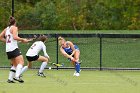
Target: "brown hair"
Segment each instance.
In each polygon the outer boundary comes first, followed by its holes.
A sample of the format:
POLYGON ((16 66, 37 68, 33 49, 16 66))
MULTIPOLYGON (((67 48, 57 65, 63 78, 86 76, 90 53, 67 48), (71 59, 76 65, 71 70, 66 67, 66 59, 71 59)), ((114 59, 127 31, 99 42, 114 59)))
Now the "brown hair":
POLYGON ((38 40, 44 42, 47 40, 47 36, 43 35, 41 36, 39 36, 38 40))
POLYGON ((9 23, 8 26, 14 25, 16 22, 15 18, 11 16, 9 19, 9 23))

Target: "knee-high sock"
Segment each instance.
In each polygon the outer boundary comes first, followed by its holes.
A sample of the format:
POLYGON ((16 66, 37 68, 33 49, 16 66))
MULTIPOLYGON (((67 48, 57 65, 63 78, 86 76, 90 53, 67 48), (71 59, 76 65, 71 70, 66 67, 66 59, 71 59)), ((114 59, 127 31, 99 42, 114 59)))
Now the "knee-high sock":
POLYGON ((41 65, 40 69, 39 70, 39 71, 41 74, 47 65, 47 62, 43 62, 41 65))
POLYGON ((75 69, 78 74, 80 71, 80 64, 77 62, 75 62, 75 69))
POLYGON ((24 66, 21 71, 21 75, 22 74, 26 71, 28 70, 28 66, 24 66))
POLYGON ((14 76, 15 78, 16 69, 13 65, 10 70, 8 79, 11 80, 13 80, 14 76))
POLYGON ((19 77, 21 73, 22 67, 24 67, 20 64, 18 64, 16 69, 16 73, 15 77, 18 78, 19 78, 19 77))

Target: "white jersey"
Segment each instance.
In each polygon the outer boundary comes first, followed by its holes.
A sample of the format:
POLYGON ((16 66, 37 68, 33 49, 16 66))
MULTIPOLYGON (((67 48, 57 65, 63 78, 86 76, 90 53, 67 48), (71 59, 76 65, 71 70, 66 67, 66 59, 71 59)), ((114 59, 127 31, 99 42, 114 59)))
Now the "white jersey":
POLYGON ((38 41, 34 42, 27 52, 26 55, 27 56, 33 57, 34 56, 38 55, 41 50, 43 50, 44 54, 44 56, 49 58, 48 54, 46 52, 46 48, 45 44, 41 41, 38 41))
POLYGON ((11 27, 7 27, 6 30, 5 34, 6 40, 6 52, 10 52, 16 49, 17 48, 18 48, 17 40, 14 40, 13 35, 11 32, 11 29, 12 25, 11 27))

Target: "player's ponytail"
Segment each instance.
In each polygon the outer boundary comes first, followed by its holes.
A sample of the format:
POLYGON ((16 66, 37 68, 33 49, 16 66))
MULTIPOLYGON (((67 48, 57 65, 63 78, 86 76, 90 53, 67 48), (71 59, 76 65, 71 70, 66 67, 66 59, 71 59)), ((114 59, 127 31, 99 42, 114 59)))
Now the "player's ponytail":
POLYGON ((60 36, 58 37, 59 45, 61 45, 61 42, 66 40, 62 37, 60 36))
POLYGON ((11 26, 15 24, 16 22, 15 18, 11 16, 10 15, 9 22, 8 26, 11 26))
POLYGON ((41 35, 40 37, 39 35, 38 41, 46 42, 45 41, 47 40, 47 36, 43 35, 41 35))
POLYGON ((64 40, 64 38, 60 36, 58 38, 59 42, 60 40, 64 40))

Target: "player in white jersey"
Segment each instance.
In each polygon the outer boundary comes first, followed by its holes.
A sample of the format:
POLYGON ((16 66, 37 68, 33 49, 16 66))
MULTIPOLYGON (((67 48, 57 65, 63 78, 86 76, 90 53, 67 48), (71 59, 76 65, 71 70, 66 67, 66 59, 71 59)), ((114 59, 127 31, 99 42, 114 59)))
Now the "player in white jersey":
POLYGON ((8 80, 7 82, 10 83, 15 83, 13 80, 14 76, 15 78, 15 79, 21 83, 25 82, 20 78, 19 77, 21 72, 22 66, 23 68, 24 61, 23 56, 22 56, 20 51, 18 47, 17 41, 21 41, 22 42, 27 43, 29 40, 22 38, 18 37, 18 27, 16 27, 16 21, 14 17, 10 17, 9 22, 9 23, 8 27, 3 30, 0 34, 0 40, 6 43, 6 51, 8 58, 11 62, 11 67, 8 80))
POLYGON ((38 76, 45 77, 46 77, 43 73, 43 71, 47 65, 47 63, 50 58, 47 53, 46 51, 46 47, 44 43, 47 41, 47 37, 45 36, 40 36, 37 41, 32 44, 32 45, 28 50, 26 54, 26 57, 28 61, 28 65, 26 67, 25 65, 21 72, 21 76, 29 67, 30 69, 32 65, 32 61, 38 61, 42 62, 41 66, 38 72, 38 76), (44 56, 39 55, 39 53, 42 49, 44 53, 44 56))

